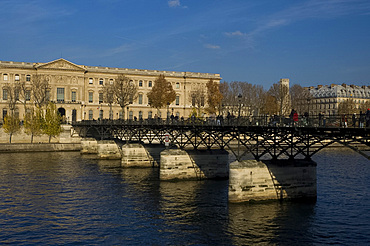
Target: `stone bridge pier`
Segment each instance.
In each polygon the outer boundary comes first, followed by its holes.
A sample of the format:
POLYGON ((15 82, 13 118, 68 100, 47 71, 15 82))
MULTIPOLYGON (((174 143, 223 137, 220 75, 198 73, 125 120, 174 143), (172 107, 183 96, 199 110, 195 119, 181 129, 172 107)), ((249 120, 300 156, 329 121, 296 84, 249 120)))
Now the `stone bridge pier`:
POLYGON ((230 202, 234 203, 267 200, 299 199, 312 200, 316 200, 317 195, 316 178, 316 163, 311 160, 291 160, 263 161, 249 160, 235 161, 229 164, 229 153, 224 150, 194 150, 166 149, 162 146, 157 146, 154 151, 141 144, 135 143, 125 144, 121 147, 113 141, 97 141, 94 139, 84 139, 81 143, 82 148, 81 153, 97 154, 99 159, 120 159, 122 167, 128 168, 133 167, 146 168, 159 167, 159 179, 164 181, 181 180, 222 179, 229 179, 228 196, 230 202))
POLYGON ((281 200, 285 199, 294 200, 316 200, 317 195, 316 176, 316 163, 311 160, 289 160, 267 161, 245 160, 243 161, 236 161, 230 164, 229 189, 228 191, 229 201, 234 203, 241 202, 268 200, 281 200))

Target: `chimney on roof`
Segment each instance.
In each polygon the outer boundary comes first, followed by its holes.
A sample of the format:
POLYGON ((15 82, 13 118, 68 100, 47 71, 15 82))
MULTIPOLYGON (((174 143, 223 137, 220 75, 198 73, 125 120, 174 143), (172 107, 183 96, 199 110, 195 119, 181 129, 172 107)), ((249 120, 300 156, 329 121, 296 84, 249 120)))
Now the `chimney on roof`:
POLYGON ((344 83, 342 85, 345 89, 347 85, 344 83))
POLYGON ((352 84, 352 85, 349 86, 352 88, 356 87, 352 84))

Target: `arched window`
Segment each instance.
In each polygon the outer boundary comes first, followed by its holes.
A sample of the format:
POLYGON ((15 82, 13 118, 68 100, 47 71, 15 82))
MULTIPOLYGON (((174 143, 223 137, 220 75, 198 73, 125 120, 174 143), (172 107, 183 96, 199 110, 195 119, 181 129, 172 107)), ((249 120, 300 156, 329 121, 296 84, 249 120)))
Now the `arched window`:
POLYGON ((8 80, 8 74, 4 74, 3 76, 3 80, 6 81, 8 80))
POLYGON ((176 89, 180 89, 180 83, 178 81, 176 84, 176 89))
POLYGON ((93 84, 93 78, 89 78, 89 84, 93 84))
POLYGON ((143 104, 143 94, 139 94, 138 97, 138 104, 143 104))
POLYGON ((149 81, 148 83, 148 87, 152 87, 152 81, 149 81))
POLYGON ((139 82, 139 87, 142 87, 143 85, 143 81, 141 79, 139 82))
POLYGON ((103 78, 100 78, 99 81, 99 85, 103 85, 104 83, 104 82, 103 78))
POLYGON ((110 85, 113 85, 113 79, 110 79, 109 81, 110 85))
POLYGON ((26 81, 31 81, 31 76, 30 75, 26 75, 26 81))
POLYGON ((19 74, 15 74, 15 81, 19 81, 20 79, 20 78, 19 74))

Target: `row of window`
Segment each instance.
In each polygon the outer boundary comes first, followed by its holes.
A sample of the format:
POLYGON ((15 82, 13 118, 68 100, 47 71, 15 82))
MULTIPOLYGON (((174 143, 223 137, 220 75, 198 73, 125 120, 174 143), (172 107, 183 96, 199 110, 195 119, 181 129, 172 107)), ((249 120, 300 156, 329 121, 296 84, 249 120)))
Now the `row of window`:
MULTIPOLYGON (((65 100, 65 88, 57 88, 57 101, 60 102, 64 102, 65 100)), ((72 102, 76 102, 77 98, 77 92, 72 90, 71 95, 71 100, 72 102)), ((9 97, 7 89, 3 89, 3 100, 8 100, 9 97)), ((93 98, 94 92, 89 92, 88 97, 89 103, 93 103, 93 98)), ((31 96, 31 91, 27 89, 25 96, 27 101, 29 101, 31 96)), ((143 94, 139 94, 138 97, 138 104, 143 104, 143 94)), ((103 103, 104 99, 104 97, 103 93, 99 93, 99 103, 103 103)), ((180 97, 178 94, 175 101, 175 105, 179 105, 180 103, 180 97)), ((19 100, 19 93, 16 93, 16 100, 19 100)))
MULTIPOLYGON (((9 78, 8 74, 3 74, 3 80, 8 82, 9 78)), ((20 81, 20 76, 19 74, 15 74, 14 80, 16 81, 20 81)), ((144 80, 139 80, 138 85, 139 87, 143 87, 144 82, 142 81, 144 80)), ((104 85, 104 80, 105 79, 101 78, 99 80, 99 85, 104 85)), ((31 81, 31 75, 26 75, 26 81, 31 81)), ((178 81, 175 85, 176 90, 177 89, 180 89, 180 84, 178 81)), ((93 78, 89 78, 89 84, 93 84, 94 83, 94 79, 93 78)), ((152 87, 153 86, 153 82, 152 81, 148 81, 148 87, 152 87)), ((113 84, 113 79, 109 79, 109 84, 113 84)), ((133 82, 132 80, 129 82, 133 82)))
MULTIPOLYGON (((9 75, 7 74, 3 74, 3 79, 4 81, 8 81, 9 79, 9 75)), ((20 81, 20 76, 19 74, 15 74, 14 79, 16 81, 20 81)), ((26 75, 26 81, 31 81, 31 75, 26 75)))
MULTIPOLYGON (((141 87, 145 86, 144 85, 144 81, 143 80, 139 80, 138 82, 138 86, 141 87)), ((105 79, 101 78, 99 80, 99 85, 104 85, 104 80, 105 79)), ((94 84, 94 78, 89 78, 89 83, 90 85, 94 84)), ((175 85, 175 89, 180 89, 180 84, 178 81, 175 85)), ((148 81, 148 87, 152 87, 153 86, 153 82, 152 81, 148 81)), ((109 79, 109 84, 113 84, 113 79, 109 79)), ((133 80, 129 81, 132 82, 133 82, 133 80)))
MULTIPOLYGON (((138 117, 134 116, 134 115, 133 111, 129 111, 128 115, 128 119, 133 120, 140 120, 144 119, 144 116, 142 111, 139 111, 138 113, 138 117)), ((88 113, 88 119, 90 120, 94 120, 94 112, 93 110, 89 110, 88 113)), ((99 118, 97 119, 104 119, 105 117, 104 111, 103 110, 99 110, 99 118)), ((149 111, 147 115, 147 119, 153 119, 153 112, 151 111, 149 111)), ((113 111, 109 111, 109 119, 113 119, 113 111)), ((120 110, 119 115, 119 119, 121 119, 123 118, 122 113, 120 110)), ((180 117, 180 113, 178 112, 177 111, 175 116, 180 117)), ((167 117, 170 117, 171 113, 170 115, 169 111, 167 117)), ((159 117, 161 117, 161 112, 158 113, 160 113, 159 117)), ((156 114, 155 116, 157 116, 156 114)))
MULTIPOLYGON (((9 93, 8 89, 3 89, 3 94, 2 96, 3 100, 8 100, 9 96, 10 96, 9 93)), ((25 91, 25 97, 26 101, 30 101, 31 96, 31 92, 32 91, 29 90, 25 91)), ((15 95, 15 99, 18 100, 19 100, 19 92, 16 92, 15 95)))

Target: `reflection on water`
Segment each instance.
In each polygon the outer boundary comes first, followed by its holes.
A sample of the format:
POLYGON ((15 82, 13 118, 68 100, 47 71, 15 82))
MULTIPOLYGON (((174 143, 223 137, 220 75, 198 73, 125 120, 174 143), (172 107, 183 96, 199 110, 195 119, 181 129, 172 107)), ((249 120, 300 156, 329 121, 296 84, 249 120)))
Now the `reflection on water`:
POLYGON ((120 161, 110 161, 96 160, 91 156, 81 156, 77 153, 28 153, 0 154, 0 244, 12 243, 19 245, 73 244, 110 245, 244 245, 258 244, 265 245, 314 245, 326 243, 361 244, 370 240, 368 232, 370 228, 369 205, 369 161, 350 151, 336 151, 328 150, 316 155, 318 182, 318 198, 316 203, 311 204, 283 202, 273 202, 238 204, 227 204, 227 191, 228 181, 184 181, 178 182, 160 181, 157 168, 142 169, 120 168, 120 161))

